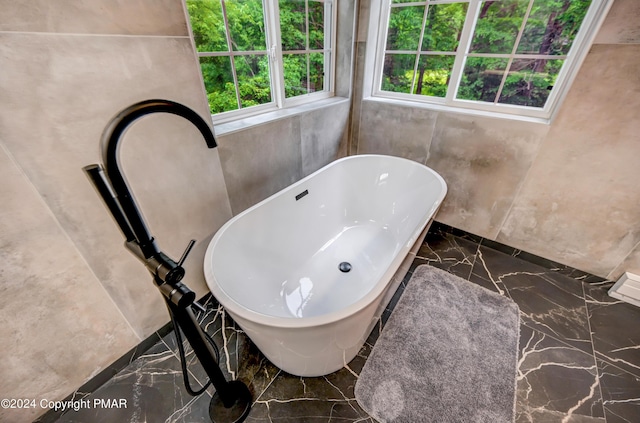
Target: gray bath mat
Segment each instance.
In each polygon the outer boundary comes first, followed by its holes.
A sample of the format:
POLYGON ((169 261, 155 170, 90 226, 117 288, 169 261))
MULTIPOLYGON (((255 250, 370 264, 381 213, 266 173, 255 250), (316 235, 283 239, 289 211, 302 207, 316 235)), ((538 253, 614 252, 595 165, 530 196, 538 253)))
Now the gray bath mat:
POLYGON ((519 330, 519 308, 513 301, 434 267, 423 265, 416 269, 404 293, 389 319, 363 368, 355 387, 355 396, 362 408, 381 422, 497 423, 514 421, 514 412, 519 330))

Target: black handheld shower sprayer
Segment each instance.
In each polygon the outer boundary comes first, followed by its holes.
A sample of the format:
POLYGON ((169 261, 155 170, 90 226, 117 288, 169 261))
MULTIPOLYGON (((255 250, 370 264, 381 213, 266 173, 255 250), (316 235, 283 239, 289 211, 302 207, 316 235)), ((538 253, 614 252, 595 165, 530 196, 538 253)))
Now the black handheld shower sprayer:
POLYGON ((241 381, 227 381, 224 376, 215 357, 217 353, 215 346, 198 323, 192 308, 197 295, 181 282, 186 272, 182 265, 195 242, 193 239, 177 263, 160 250, 155 240, 149 232, 142 215, 126 183, 120 167, 118 155, 118 144, 128 127, 136 120, 146 115, 156 113, 168 113, 180 116, 191 122, 202 134, 209 149, 218 146, 208 124, 193 110, 181 104, 166 100, 147 100, 129 106, 114 117, 104 130, 101 141, 104 167, 98 164, 89 165, 83 168, 105 203, 126 239, 125 245, 146 267, 152 275, 154 282, 166 301, 177 336, 182 331, 189 342, 216 391, 210 402, 209 412, 212 422, 243 422, 250 411, 252 396, 247 386, 241 381))

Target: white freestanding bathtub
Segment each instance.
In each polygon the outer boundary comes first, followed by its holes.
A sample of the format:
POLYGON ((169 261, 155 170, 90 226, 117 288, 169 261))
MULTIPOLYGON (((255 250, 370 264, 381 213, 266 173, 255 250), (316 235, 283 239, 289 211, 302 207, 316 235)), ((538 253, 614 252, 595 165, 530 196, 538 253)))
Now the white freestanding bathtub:
POLYGON ((205 278, 213 295, 270 361, 284 371, 301 376, 320 376, 339 370, 355 357, 402 280, 447 190, 446 183, 435 171, 416 162, 396 157, 375 155, 356 155, 337 160, 234 217, 215 234, 205 254, 204 265, 205 278))

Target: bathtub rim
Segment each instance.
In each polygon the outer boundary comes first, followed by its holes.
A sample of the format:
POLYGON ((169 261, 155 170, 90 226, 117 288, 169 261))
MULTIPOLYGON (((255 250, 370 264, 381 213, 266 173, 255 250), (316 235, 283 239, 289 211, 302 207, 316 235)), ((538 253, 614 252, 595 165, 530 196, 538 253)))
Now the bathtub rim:
POLYGON ((291 184, 245 210, 228 220, 214 235, 208 245, 204 257, 204 270, 205 282, 211 293, 221 305, 232 313, 252 322, 274 327, 285 328, 296 328, 301 329, 332 324, 355 314, 382 295, 386 287, 408 253, 417 238, 433 218, 439 209, 447 193, 448 187, 441 175, 433 169, 417 161, 395 156, 375 154, 358 154, 337 159, 296 182, 291 184), (345 308, 321 315, 299 318, 274 316, 258 312, 244 306, 228 295, 218 283, 213 270, 213 266, 211 258, 216 245, 227 229, 237 220, 271 200, 295 189, 318 174, 345 161, 356 160, 360 158, 378 158, 406 163, 412 166, 419 166, 426 169, 440 182, 441 188, 440 194, 430 209, 424 211, 421 217, 420 223, 414 230, 411 236, 403 245, 399 253, 394 258, 377 283, 362 297, 345 308), (384 284, 379 281, 386 280, 384 284))

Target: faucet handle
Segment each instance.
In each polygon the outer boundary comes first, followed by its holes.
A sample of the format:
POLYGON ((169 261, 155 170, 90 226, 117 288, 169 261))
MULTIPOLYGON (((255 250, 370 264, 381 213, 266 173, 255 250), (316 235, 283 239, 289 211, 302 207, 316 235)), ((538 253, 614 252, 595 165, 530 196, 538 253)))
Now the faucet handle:
POLYGON ((192 239, 189 243, 182 255, 177 264, 178 266, 182 267, 182 266, 188 255, 191 251, 196 242, 196 240, 192 239))

